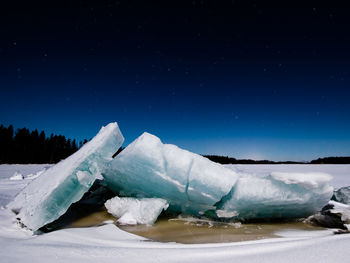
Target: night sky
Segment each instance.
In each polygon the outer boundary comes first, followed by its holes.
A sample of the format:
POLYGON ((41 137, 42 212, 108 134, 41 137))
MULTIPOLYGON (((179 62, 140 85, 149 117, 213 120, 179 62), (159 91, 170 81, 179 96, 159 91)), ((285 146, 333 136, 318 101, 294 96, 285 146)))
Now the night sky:
POLYGON ((13 6, 0 6, 0 123, 6 125, 13 124, 15 128, 38 129, 80 140, 93 138, 101 126, 117 120, 126 139, 125 146, 145 131, 155 134, 164 141, 201 154, 216 154, 242 158, 301 161, 328 156, 350 156, 350 8, 337 8, 262 6, 259 1, 102 1, 47 1, 42 3, 29 1, 13 1, 13 6))

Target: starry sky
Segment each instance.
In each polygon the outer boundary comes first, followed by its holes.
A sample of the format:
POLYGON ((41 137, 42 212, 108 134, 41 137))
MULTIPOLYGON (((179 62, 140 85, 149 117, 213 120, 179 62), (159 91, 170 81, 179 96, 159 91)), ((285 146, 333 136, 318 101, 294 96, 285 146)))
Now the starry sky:
POLYGON ((264 6, 258 1, 102 1, 14 1, 0 8, 0 123, 6 125, 13 124, 15 128, 38 129, 80 140, 93 138, 101 126, 117 120, 125 137, 125 146, 145 131, 155 134, 164 141, 201 154, 216 154, 242 158, 303 161, 326 156, 350 156, 350 9, 311 6, 297 7, 280 6, 276 3, 264 6))

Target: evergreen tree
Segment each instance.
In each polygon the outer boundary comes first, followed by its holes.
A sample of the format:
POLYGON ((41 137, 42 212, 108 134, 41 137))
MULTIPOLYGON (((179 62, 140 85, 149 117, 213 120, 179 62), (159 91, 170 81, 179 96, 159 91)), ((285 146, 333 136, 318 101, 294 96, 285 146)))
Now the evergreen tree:
MULTIPOLYGON (((65 136, 51 134, 50 137, 46 137, 44 130, 40 132, 36 129, 31 132, 26 128, 17 129, 15 133, 12 125, 6 127, 2 125, 0 127, 0 163, 56 163, 66 158, 78 150, 77 144, 76 140, 67 139, 65 136)), ((83 142, 79 142, 79 147, 83 145, 83 142)), ((88 142, 84 139, 84 143, 88 142)))

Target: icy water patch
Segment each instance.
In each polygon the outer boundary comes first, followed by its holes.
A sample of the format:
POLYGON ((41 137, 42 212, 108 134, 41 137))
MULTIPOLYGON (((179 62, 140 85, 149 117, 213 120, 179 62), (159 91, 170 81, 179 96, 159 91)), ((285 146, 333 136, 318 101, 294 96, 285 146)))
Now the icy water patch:
MULTIPOLYGON (((276 238, 281 237, 276 233, 285 231, 294 230, 310 231, 319 230, 323 230, 324 228, 312 226, 301 222, 269 223, 251 223, 247 224, 233 223, 223 223, 189 217, 167 218, 158 218, 156 223, 152 226, 142 225, 117 225, 120 229, 146 238, 154 241, 163 242, 174 242, 186 244, 224 243, 266 239, 269 238, 276 238)), ((102 210, 77 219, 68 226, 74 228, 96 226, 108 223, 116 223, 117 219, 104 210, 102 210)))

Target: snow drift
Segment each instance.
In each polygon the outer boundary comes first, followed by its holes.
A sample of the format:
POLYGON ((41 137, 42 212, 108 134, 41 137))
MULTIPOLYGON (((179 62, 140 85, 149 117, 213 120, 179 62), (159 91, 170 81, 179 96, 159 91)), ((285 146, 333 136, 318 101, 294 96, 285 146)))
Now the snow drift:
POLYGON ((9 208, 17 214, 17 217, 23 225, 34 231, 47 224, 53 221, 65 213, 71 204, 81 199, 83 195, 90 187, 99 175, 102 168, 108 161, 112 160, 112 156, 115 152, 122 144, 124 140, 117 123, 111 123, 105 127, 102 127, 98 134, 78 151, 69 157, 50 168, 27 186, 23 191, 18 194, 13 202, 9 204, 9 208))

